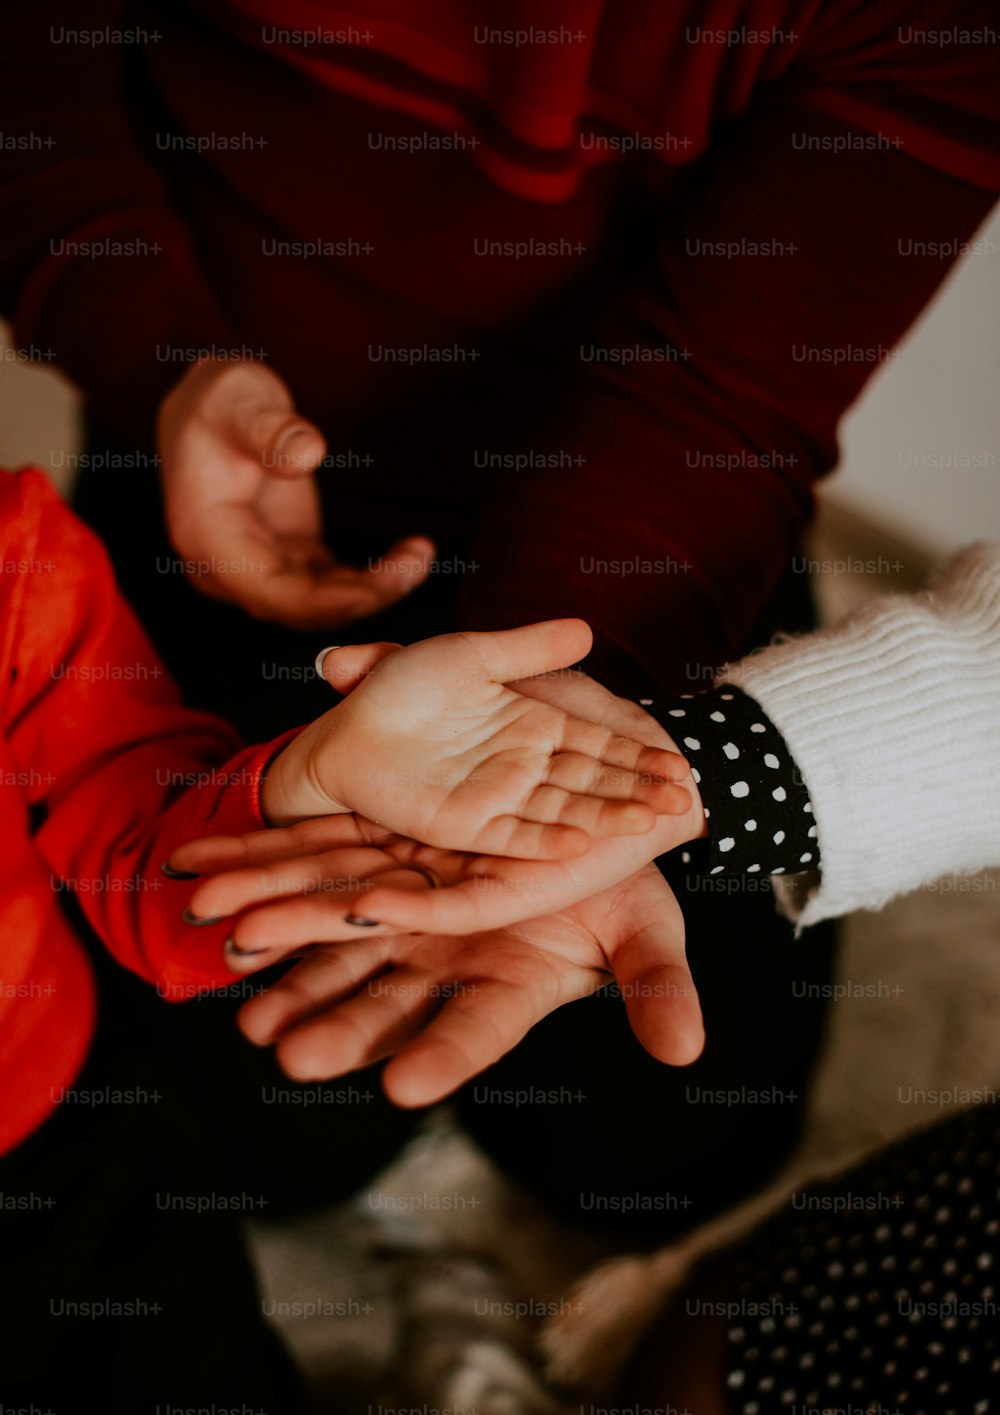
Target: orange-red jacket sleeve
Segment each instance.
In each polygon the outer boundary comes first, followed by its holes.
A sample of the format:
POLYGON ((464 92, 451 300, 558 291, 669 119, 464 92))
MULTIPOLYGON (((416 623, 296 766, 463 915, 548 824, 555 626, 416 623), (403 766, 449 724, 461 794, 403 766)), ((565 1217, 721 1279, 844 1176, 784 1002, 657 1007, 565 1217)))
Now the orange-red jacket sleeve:
POLYGON ((14 667, 4 715, 8 747, 22 770, 38 825, 34 842, 52 869, 57 886, 73 890, 93 927, 120 961, 178 1000, 200 989, 233 981, 221 960, 226 925, 192 928, 180 916, 194 885, 165 879, 159 867, 181 841, 208 833, 242 832, 264 827, 259 795, 262 772, 285 740, 241 750, 233 730, 214 717, 184 708, 177 690, 116 585, 112 569, 100 542, 64 505, 39 472, 1 478, 0 517, 17 517, 17 562, 24 567, 14 614, 8 616, 8 659, 14 667))

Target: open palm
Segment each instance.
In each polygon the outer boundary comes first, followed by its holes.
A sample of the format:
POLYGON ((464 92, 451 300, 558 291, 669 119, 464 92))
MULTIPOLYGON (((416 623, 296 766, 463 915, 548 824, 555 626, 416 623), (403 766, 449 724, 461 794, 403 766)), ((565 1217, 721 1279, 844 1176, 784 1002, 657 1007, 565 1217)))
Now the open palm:
POLYGON ((190 367, 163 401, 158 421, 166 520, 171 539, 197 589, 211 597, 238 604, 254 616, 300 629, 331 628, 378 612, 413 590, 428 575, 433 546, 425 537, 410 537, 385 552, 376 567, 361 569, 337 562, 324 542, 319 491, 315 474, 327 451, 321 432, 296 411, 289 389, 273 370, 259 362, 204 360, 190 367))
MULTIPOLYGON (((706 822, 695 782, 687 777, 688 805, 683 814, 659 816, 650 833, 594 840, 586 854, 558 860, 518 860, 464 851, 446 851, 392 833, 358 816, 334 815, 239 837, 209 837, 184 844, 172 857, 173 868, 206 876, 191 898, 191 910, 203 917, 236 917, 232 934, 241 948, 271 950, 270 961, 309 942, 337 942, 358 935, 348 917, 361 915, 375 932, 478 933, 564 910, 636 873, 652 860, 704 832, 706 822), (420 875, 392 870, 394 865, 431 867, 446 887, 431 891, 420 875)), ((567 674, 517 684, 522 693, 541 693, 583 716, 599 718, 606 731, 628 734, 669 751, 673 744, 661 727, 641 709, 618 698, 581 674, 567 674)))
POLYGON ((704 1041, 699 1002, 685 957, 683 919, 675 898, 655 867, 648 867, 619 886, 556 914, 508 928, 463 938, 429 935, 368 936, 347 944, 318 946, 266 992, 243 1006, 239 1022, 247 1038, 260 1045, 277 1044, 278 1061, 289 1074, 308 1081, 334 1077, 390 1057, 383 1080, 389 1098, 403 1106, 426 1106, 444 1097, 510 1051, 536 1023, 558 1007, 590 994, 613 980, 620 986, 635 1035, 648 1051, 666 1064, 684 1065, 696 1060, 704 1041))
POLYGON ((374 645, 328 651, 323 662, 323 674, 349 695, 304 731, 276 762, 267 782, 269 819, 278 824, 346 808, 430 845, 532 859, 565 857, 586 852, 592 837, 650 832, 658 812, 682 812, 691 801, 676 783, 688 773, 687 765, 675 752, 626 737, 608 725, 566 713, 556 701, 542 701, 504 686, 511 680, 559 671, 588 653, 592 634, 581 620, 561 620, 495 633, 451 634, 406 647, 374 645))

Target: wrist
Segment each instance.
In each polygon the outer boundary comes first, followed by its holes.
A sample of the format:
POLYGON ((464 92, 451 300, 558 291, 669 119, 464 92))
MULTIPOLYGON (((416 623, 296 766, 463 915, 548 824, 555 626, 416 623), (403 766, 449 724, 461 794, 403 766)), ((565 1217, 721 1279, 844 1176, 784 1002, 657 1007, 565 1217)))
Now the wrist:
POLYGON ((658 701, 654 710, 660 723, 676 727, 683 753, 689 762, 704 805, 703 815, 711 818, 704 832, 711 842, 707 873, 790 874, 818 868, 819 842, 809 790, 784 739, 758 702, 732 683, 726 683, 707 691, 658 701))
POLYGON ((272 759, 262 780, 260 792, 261 812, 270 827, 284 827, 315 817, 348 812, 350 808, 330 791, 333 764, 328 750, 324 754, 324 767, 322 778, 316 770, 316 730, 322 718, 305 728, 272 759))

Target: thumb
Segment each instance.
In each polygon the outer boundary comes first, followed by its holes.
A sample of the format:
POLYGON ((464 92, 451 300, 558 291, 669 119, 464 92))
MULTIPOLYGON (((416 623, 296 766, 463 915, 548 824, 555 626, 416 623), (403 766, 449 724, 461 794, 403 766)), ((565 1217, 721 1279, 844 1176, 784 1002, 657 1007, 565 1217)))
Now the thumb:
POLYGON ((322 649, 315 660, 316 674, 342 695, 347 695, 362 683, 367 676, 381 660, 402 647, 398 643, 380 642, 364 645, 338 646, 322 649))
POLYGON ((319 429, 291 408, 265 407, 252 412, 233 426, 234 440, 245 454, 259 461, 267 472, 278 477, 296 478, 311 474, 322 463, 327 451, 325 439, 319 429))
POLYGON ((474 640, 482 661, 495 681, 505 683, 557 671, 571 666, 587 655, 592 645, 592 635, 588 625, 582 620, 568 618, 548 621, 504 631, 467 634, 468 638, 474 640))
POLYGON ((697 991, 685 954, 683 917, 674 894, 653 864, 627 884, 628 891, 620 917, 620 941, 607 948, 633 1031, 648 1053, 668 1065, 681 1066, 693 1063, 701 1053, 706 1038, 697 991))

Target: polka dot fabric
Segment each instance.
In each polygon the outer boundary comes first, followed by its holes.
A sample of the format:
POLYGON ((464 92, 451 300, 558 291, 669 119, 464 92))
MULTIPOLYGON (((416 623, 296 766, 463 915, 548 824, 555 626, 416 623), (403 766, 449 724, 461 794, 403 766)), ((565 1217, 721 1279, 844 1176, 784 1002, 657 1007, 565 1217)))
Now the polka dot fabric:
POLYGON ((708 874, 739 873, 776 875, 816 870, 819 866, 820 848, 808 790, 783 737, 755 700, 733 687, 646 704, 688 759, 705 804, 709 833, 708 874))
POLYGON ((739 1312, 728 1329, 727 1406, 734 1415, 787 1415, 791 1411, 886 1411, 906 1415, 985 1415, 1000 1410, 1000 1107, 991 1105, 963 1114, 886 1151, 833 1186, 804 1191, 740 1251, 733 1298, 739 1312))

